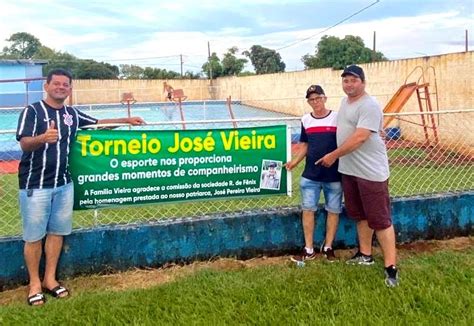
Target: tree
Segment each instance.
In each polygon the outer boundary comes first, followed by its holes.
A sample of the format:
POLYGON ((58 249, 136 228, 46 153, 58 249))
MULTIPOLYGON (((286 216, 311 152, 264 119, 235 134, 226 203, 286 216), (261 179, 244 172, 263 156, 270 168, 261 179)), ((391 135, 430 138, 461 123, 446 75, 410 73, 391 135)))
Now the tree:
POLYGON ((200 73, 196 73, 188 70, 184 74, 184 78, 189 79, 197 79, 201 78, 201 74, 200 73))
POLYGON ((77 65, 72 71, 74 78, 79 79, 117 79, 119 74, 119 70, 117 66, 111 65, 107 63, 99 62, 93 60, 87 59, 89 60, 79 60, 77 65))
POLYGON ((174 71, 169 71, 165 69, 147 67, 144 70, 143 75, 143 79, 177 79, 181 77, 180 74, 174 71))
MULTIPOLYGON (((43 65, 43 74, 46 75, 51 69, 61 68, 69 70, 75 79, 118 79, 120 74, 126 78, 147 79, 172 79, 181 78, 179 73, 162 69, 146 67, 145 69, 138 66, 132 65, 121 65, 120 68, 114 65, 89 59, 80 59, 66 52, 57 51, 42 45, 40 41, 33 35, 26 33, 16 33, 11 35, 7 41, 14 43, 9 47, 5 47, 0 54, 0 59, 25 59, 46 60, 47 64, 43 65)), ((195 77, 192 73, 186 73, 193 78, 199 78, 198 73, 195 77)))
POLYGON ((365 46, 363 40, 359 36, 347 35, 342 40, 337 37, 324 35, 316 46, 315 55, 306 54, 301 58, 306 68, 326 68, 331 67, 334 69, 343 69, 346 65, 365 63, 376 61, 384 61, 388 59, 380 52, 374 52, 365 46))
POLYGON ((213 79, 219 77, 223 75, 223 68, 219 58, 218 57, 214 51, 211 56, 207 62, 202 65, 202 70, 206 75, 208 78, 212 78, 213 79))
POLYGON ((39 50, 42 45, 38 38, 28 33, 23 32, 19 32, 11 35, 6 41, 14 43, 9 47, 5 47, 4 46, 2 56, 14 59, 31 59, 39 50))
POLYGON ((250 58, 252 65, 253 65, 257 75, 260 74, 284 72, 286 67, 285 63, 281 61, 281 55, 274 50, 263 47, 259 45, 253 45, 249 51, 244 51, 243 54, 250 58))
POLYGON ((228 49, 228 52, 224 54, 224 57, 222 61, 223 73, 224 77, 225 76, 239 75, 248 61, 247 59, 239 59, 235 56, 236 52, 237 54, 238 48, 234 46, 234 47, 228 49))
POLYGON ((32 59, 36 59, 47 60, 51 59, 57 56, 58 53, 56 52, 52 49, 43 45, 41 46, 40 46, 37 52, 33 55, 32 59))
POLYGON ((121 76, 125 79, 139 79, 143 78, 143 74, 144 70, 142 67, 136 65, 122 64, 121 63, 120 68, 121 76))
POLYGON ((255 72, 245 71, 243 73, 242 71, 239 75, 239 77, 252 76, 256 75, 256 73, 255 72))
MULTIPOLYGON (((72 55, 66 52, 57 52, 44 46, 38 53, 34 58, 37 59, 47 60, 49 62, 43 66, 43 74, 46 75, 50 70, 58 68, 66 69, 72 73, 78 69, 79 59, 72 55)), ((73 74, 74 78, 76 76, 73 74)))
MULTIPOLYGON (((120 67, 120 76, 125 79, 177 79, 182 78, 180 74, 174 71, 169 71, 165 69, 147 67, 143 68, 139 66, 135 65, 122 64, 120 67)), ((185 71, 184 77, 188 79, 199 79, 200 75, 189 71, 185 71)))

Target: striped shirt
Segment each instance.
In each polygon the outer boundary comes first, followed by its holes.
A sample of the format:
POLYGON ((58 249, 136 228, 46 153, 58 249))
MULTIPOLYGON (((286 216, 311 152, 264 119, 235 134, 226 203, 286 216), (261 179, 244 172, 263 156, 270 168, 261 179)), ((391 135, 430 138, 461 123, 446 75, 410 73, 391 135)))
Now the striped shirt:
POLYGON ((318 119, 310 113, 305 114, 301 120, 301 131, 300 142, 308 143, 305 168, 302 175, 304 177, 311 180, 321 182, 336 182, 341 180, 341 176, 338 171, 338 160, 331 167, 327 168, 321 165, 322 164, 315 165, 315 162, 330 152, 334 151, 337 147, 336 134, 336 130, 337 112, 331 111, 324 117, 318 119))
POLYGON ((39 101, 30 105, 23 110, 19 118, 16 138, 19 142, 22 137, 34 137, 45 133, 49 126, 51 121, 54 121, 58 132, 58 141, 55 143, 48 143, 44 144, 35 151, 23 151, 19 167, 19 189, 32 189, 53 188, 65 185, 71 181, 68 165, 68 156, 76 135, 78 128, 88 125, 95 124, 99 121, 83 113, 74 107, 64 106, 60 109, 56 109, 51 107, 43 101, 39 101))

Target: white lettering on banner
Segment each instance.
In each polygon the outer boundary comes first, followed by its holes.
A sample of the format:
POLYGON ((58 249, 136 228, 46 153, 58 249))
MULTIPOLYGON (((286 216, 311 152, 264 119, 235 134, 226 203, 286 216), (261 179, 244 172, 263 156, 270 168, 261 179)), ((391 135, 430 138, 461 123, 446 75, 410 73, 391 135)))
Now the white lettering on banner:
POLYGON ((260 188, 252 188, 248 187, 246 188, 245 189, 246 193, 258 193, 260 192, 260 188))
POLYGON ((217 182, 210 182, 201 184, 202 189, 203 188, 216 187, 226 187, 230 184, 226 181, 219 181, 217 182))
POLYGON ((166 186, 166 190, 174 190, 191 189, 193 185, 186 183, 183 185, 179 184, 173 185, 168 185, 166 186))
POLYGON ((93 198, 94 204, 95 205, 100 205, 119 204, 132 202, 132 198, 130 197, 123 197, 117 198, 111 197, 113 198, 105 198, 101 199, 93 198))
POLYGON ((254 173, 258 172, 258 166, 249 166, 237 165, 233 164, 235 165, 229 167, 225 166, 210 168, 205 168, 191 169, 187 172, 189 176, 208 176, 220 174, 231 174, 250 173, 254 173))
POLYGON ((160 186, 145 186, 147 187, 143 187, 133 188, 132 190, 133 192, 139 194, 143 192, 155 192, 160 191, 160 186))
POLYGON ((107 189, 98 190, 90 189, 89 194, 92 196, 109 195, 111 195, 113 193, 112 190, 105 188, 107 189))
POLYGON ((232 156, 219 156, 215 154, 214 155, 201 157, 181 157, 178 162, 180 167, 183 165, 190 165, 195 166, 199 164, 218 163, 228 163, 232 162, 232 156))
POLYGON ((120 180, 120 175, 117 173, 115 173, 106 172, 102 174, 82 175, 78 175, 77 179, 79 185, 83 185, 85 183, 103 182, 116 181, 120 180))
POLYGON ((122 179, 125 180, 147 179, 156 178, 161 178, 170 177, 172 173, 168 170, 156 170, 154 171, 148 171, 130 172, 126 172, 122 173, 122 179))
POLYGON ((245 193, 244 189, 227 189, 226 195, 227 194, 243 194, 245 193))
POLYGON ((160 199, 160 195, 158 194, 152 194, 154 195, 137 196, 133 197, 133 203, 147 201, 153 200, 155 201, 160 199))
POLYGON ((131 193, 131 189, 129 188, 114 188, 114 194, 120 194, 131 193))
POLYGON ((196 191, 192 192, 186 193, 186 200, 187 198, 204 197, 210 197, 212 195, 210 191, 204 191, 206 192, 199 191, 196 191))
POLYGON ((131 168, 132 170, 138 167, 154 167, 158 166, 158 159, 149 158, 148 159, 140 160, 126 160, 122 161, 120 165, 121 165, 122 168, 131 168))

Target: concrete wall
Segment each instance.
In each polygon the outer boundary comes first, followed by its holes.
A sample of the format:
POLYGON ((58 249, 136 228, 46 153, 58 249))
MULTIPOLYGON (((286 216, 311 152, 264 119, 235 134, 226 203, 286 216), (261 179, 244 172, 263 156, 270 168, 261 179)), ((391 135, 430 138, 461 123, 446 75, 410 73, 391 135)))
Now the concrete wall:
MULTIPOLYGON (((328 68, 256 76, 219 78, 213 82, 217 94, 213 95, 209 92, 210 81, 206 80, 174 80, 168 81, 175 89, 182 88, 190 100, 224 99, 230 96, 236 99, 241 99, 270 109, 300 116, 309 110, 304 98, 306 89, 312 84, 321 84, 329 98, 328 107, 338 109, 341 97, 345 95, 341 88, 341 71, 328 68)), ((429 82, 431 92, 436 92, 440 109, 474 109, 474 100, 472 94, 474 90, 474 51, 443 55, 365 64, 360 65, 365 69, 367 80, 367 91, 378 99, 383 107, 404 82, 422 81, 429 82)), ((138 101, 143 102, 164 101, 162 87, 164 80, 76 80, 74 84, 74 103, 100 103, 119 102, 123 92, 133 92, 138 101)), ((418 106, 415 101, 410 101, 404 111, 418 111, 418 106)))
MULTIPOLYGON (((424 81, 430 83, 430 92, 436 93, 439 101, 439 108, 443 110, 452 109, 474 109, 474 100, 472 95, 474 90, 473 76, 474 72, 474 51, 420 58, 362 64, 365 71, 367 82, 367 91, 378 99, 383 107, 402 84, 406 82, 424 81)), ((329 98, 328 106, 337 110, 341 99, 344 94, 341 87, 341 70, 323 69, 314 69, 304 71, 256 76, 219 78, 216 83, 220 90, 222 98, 229 94, 239 97, 243 100, 254 101, 261 101, 270 107, 276 105, 287 113, 299 115, 309 110, 304 98, 306 89, 312 84, 321 84, 329 98)), ((404 111, 418 111, 418 103, 412 100, 407 105, 404 111)))
MULTIPOLYGON (((163 91, 163 82, 166 80, 75 80, 73 84, 73 89, 72 104, 91 104, 114 103, 119 103, 122 98, 122 94, 128 92, 132 92, 135 99, 139 102, 158 102, 167 100, 163 91)), ((183 89, 186 96, 191 100, 207 100, 211 98, 208 86, 210 81, 204 80, 172 80, 167 82, 175 89, 183 89)))
MULTIPOLYGON (((225 256, 247 258, 262 254, 279 254, 300 248, 304 245, 299 208, 221 216, 199 219, 188 219, 150 224, 97 228, 89 230, 77 231, 65 238, 64 246, 58 269, 59 278, 83 274, 126 269, 134 267, 153 267, 160 266, 168 262, 187 262, 219 256, 225 256)), ((463 235, 472 235, 474 230, 474 191, 463 194, 408 198, 392 202, 393 221, 396 229, 398 242, 406 242, 422 239, 440 239, 463 235)), ((27 273, 23 258, 23 242, 18 237, 0 240, 0 290, 6 287, 27 281, 27 273)), ((336 237, 335 248, 356 246, 356 236, 355 223, 342 214, 336 237)), ((319 222, 315 234, 315 243, 322 243, 325 227, 324 218, 321 209, 318 215, 319 222)))

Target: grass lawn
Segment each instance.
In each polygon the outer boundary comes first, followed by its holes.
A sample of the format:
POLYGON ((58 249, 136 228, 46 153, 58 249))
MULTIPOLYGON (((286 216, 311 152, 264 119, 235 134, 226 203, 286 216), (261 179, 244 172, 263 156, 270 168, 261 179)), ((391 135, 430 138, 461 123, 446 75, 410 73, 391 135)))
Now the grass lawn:
POLYGON ((454 192, 474 190, 474 169, 472 165, 462 165, 460 166, 392 166, 390 180, 390 193, 392 197, 405 197, 415 195, 423 195, 447 192, 454 192))
MULTIPOLYGON (((66 281, 72 288, 72 297, 66 300, 49 299, 44 307, 28 307, 24 301, 25 288, 22 292, 21 302, 14 301, 0 307, 0 324, 5 325, 33 324, 38 325, 62 324, 73 325, 109 325, 122 324, 145 325, 238 325, 467 325, 474 325, 474 250, 472 239, 467 239, 468 245, 461 250, 442 246, 440 251, 409 252, 401 250, 402 259, 400 263, 401 285, 397 288, 389 289, 383 284, 382 259, 376 254, 376 264, 372 266, 348 266, 343 261, 332 264, 319 260, 307 263, 305 268, 298 268, 288 262, 288 257, 283 257, 274 264, 255 264, 250 269, 237 264, 230 268, 212 269, 212 264, 156 285, 120 290, 120 285, 127 286, 127 275, 123 276, 110 283, 109 275, 84 278, 74 284, 74 280, 66 281)), ((335 252, 341 257, 350 255, 348 251, 335 252)), ((162 270, 161 277, 168 271, 186 266, 162 270)))

